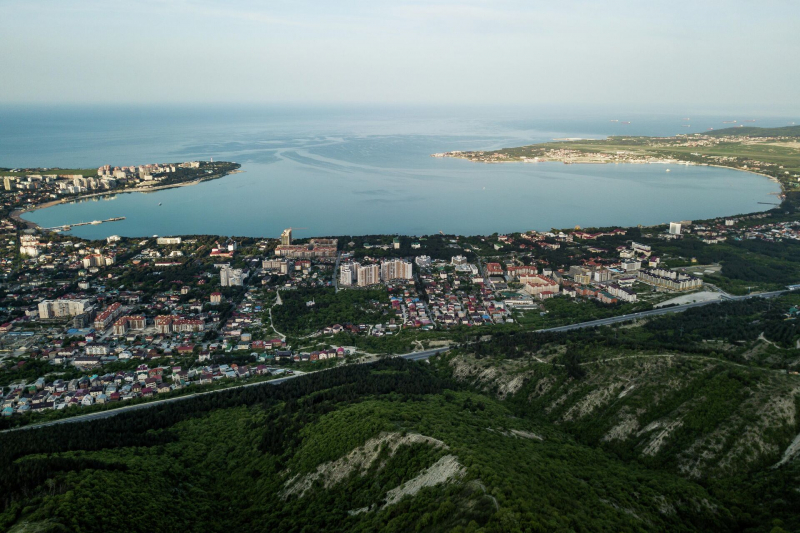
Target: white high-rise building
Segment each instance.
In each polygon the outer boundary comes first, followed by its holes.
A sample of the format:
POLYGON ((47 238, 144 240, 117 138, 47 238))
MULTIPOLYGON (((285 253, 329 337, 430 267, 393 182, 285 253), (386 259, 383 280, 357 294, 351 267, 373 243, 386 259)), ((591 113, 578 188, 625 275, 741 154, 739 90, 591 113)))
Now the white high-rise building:
POLYGON ((357 270, 357 282, 358 286, 367 286, 380 283, 380 269, 378 264, 359 266, 357 270))
POLYGON ((356 278, 357 273, 360 266, 359 263, 354 262, 352 263, 346 263, 341 265, 340 267, 339 284, 342 286, 352 286, 356 278))
POLYGON ((679 222, 670 222, 669 233, 670 234, 675 235, 679 235, 681 234, 682 224, 679 222))
POLYGON ((292 228, 288 228, 282 231, 280 239, 281 241, 281 245, 286 246, 291 245, 292 243, 292 228))
POLYGON ((403 260, 395 259, 397 260, 386 261, 381 263, 381 277, 383 281, 387 281, 397 279, 406 279, 404 280, 412 279, 412 266, 410 262, 403 260))

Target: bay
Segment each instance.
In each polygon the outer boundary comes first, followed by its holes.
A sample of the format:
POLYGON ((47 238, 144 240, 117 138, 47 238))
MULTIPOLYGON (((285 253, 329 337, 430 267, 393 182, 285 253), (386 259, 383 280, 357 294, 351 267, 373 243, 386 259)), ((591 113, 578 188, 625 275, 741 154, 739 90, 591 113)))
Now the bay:
MULTIPOLYGON (((602 138, 608 135, 672 135, 685 132, 680 115, 639 113, 617 117, 615 109, 592 113, 546 109, 529 110, 401 107, 381 108, 348 107, 266 108, 60 108, 0 108, 0 166, 30 166, 95 167, 103 164, 122 165, 202 159, 231 160, 241 163, 244 172, 201 184, 149 193, 131 193, 59 205, 25 214, 25 218, 45 227, 124 216, 125 221, 74 228, 71 233, 84 238, 102 238, 112 234, 127 236, 206 234, 277 237, 284 227, 300 227, 296 236, 376 234, 380 233, 418 235, 435 233, 478 234, 571 227, 652 224, 760 211, 775 203, 778 185, 764 177, 728 169, 677 165, 566 165, 559 163, 480 164, 456 159, 430 157, 431 153, 452 150, 500 148, 566 137, 602 138), (609 122, 610 118, 630 119, 631 125, 609 122)), ((703 116, 692 119, 693 132, 721 126, 725 116, 703 116)), ((758 120, 762 126, 786 124, 785 116, 758 120)))

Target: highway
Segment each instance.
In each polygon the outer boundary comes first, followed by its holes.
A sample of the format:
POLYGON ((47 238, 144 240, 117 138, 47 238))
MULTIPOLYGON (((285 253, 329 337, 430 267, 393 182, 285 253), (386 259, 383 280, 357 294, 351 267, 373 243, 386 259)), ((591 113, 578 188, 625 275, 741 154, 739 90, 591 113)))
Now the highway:
POLYGON ((271 384, 276 385, 307 373, 300 372, 292 375, 267 381, 254 382, 212 391, 194 393, 167 399, 159 400, 133 405, 121 407, 109 410, 82 415, 15 428, 2 431, 2 433, 19 430, 32 429, 47 427, 59 424, 70 423, 83 422, 111 417, 123 413, 141 409, 150 408, 159 405, 182 401, 199 396, 218 393, 234 389, 257 386, 265 384, 271 384))
MULTIPOLYGON (((276 385, 308 373, 299 372, 292 375, 271 380, 244 384, 213 391, 194 393, 183 396, 122 407, 105 411, 82 415, 5 430, 3 432, 40 428, 60 424, 82 422, 111 417, 125 412, 152 407, 161 404, 181 401, 202 395, 215 394, 233 389, 257 386, 267 384, 276 385)), ((713 300, 656 309, 557 327, 542 329, 535 332, 562 332, 585 328, 602 326, 633 321, 643 318, 681 312, 691 308, 715 304, 720 302, 713 300)), ((396 356, 412 361, 425 360, 437 354, 449 351, 448 346, 439 348, 413 352, 396 356)), ((788 292, 789 290, 776 291, 742 296, 729 296, 727 300, 742 300, 752 298, 772 298, 788 292)))
MULTIPOLYGON (((634 313, 563 326, 537 330, 537 332, 562 332, 585 328, 602 326, 626 322, 634 321, 639 319, 673 313, 682 312, 688 309, 720 303, 719 300, 706 301, 660 308, 634 313)), ((743 300, 753 298, 772 298, 788 292, 788 290, 777 291, 740 296, 727 296, 723 301, 728 301, 743 300)))
MULTIPOLYGON (((149 408, 159 405, 186 400, 202 395, 215 394, 235 389, 262 385, 266 384, 277 385, 289 380, 309 373, 299 372, 291 375, 266 381, 244 384, 212 391, 195 393, 162 400, 157 400, 139 404, 121 407, 104 411, 70 417, 62 419, 15 428, 2 431, 3 433, 13 431, 47 427, 59 424, 84 422, 111 417, 123 413, 141 409, 149 408)), ((414 361, 427 359, 434 355, 447 351, 448 347, 409 353, 397 356, 406 359, 414 361)))

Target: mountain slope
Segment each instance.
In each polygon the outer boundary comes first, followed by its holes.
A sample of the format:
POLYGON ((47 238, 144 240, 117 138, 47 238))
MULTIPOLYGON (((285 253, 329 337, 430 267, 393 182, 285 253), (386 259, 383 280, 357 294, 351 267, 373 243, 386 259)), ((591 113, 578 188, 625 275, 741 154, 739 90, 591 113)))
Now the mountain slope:
POLYGON ((620 461, 609 454, 579 443, 556 428, 514 416, 505 404, 437 376, 428 365, 392 360, 375 364, 341 368, 296 379, 281 385, 252 387, 83 424, 66 425, 0 436, 0 481, 3 497, 0 529, 14 531, 265 531, 657 531, 734 530, 737 524, 729 508, 700 485, 679 476, 620 461))

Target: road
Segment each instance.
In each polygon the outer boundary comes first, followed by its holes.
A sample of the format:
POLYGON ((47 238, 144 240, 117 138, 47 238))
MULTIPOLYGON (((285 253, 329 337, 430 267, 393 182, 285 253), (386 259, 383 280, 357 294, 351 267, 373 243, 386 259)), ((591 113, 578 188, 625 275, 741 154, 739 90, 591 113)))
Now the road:
POLYGON ((286 341, 286 336, 280 332, 274 327, 274 323, 272 313, 272 309, 277 305, 282 305, 282 301, 280 295, 280 291, 276 291, 276 299, 274 303, 268 308, 268 314, 270 322, 270 326, 276 334, 280 337, 282 341, 286 341))
MULTIPOLYGON (((250 383, 213 391, 195 393, 168 399, 155 401, 94 413, 66 418, 59 420, 9 429, 4 432, 46 427, 58 424, 82 422, 105 418, 134 410, 147 408, 166 403, 181 401, 202 395, 215 394, 234 389, 269 384, 276 385, 308 373, 300 373, 264 382, 250 383)), ((536 332, 561 332, 591 327, 595 327, 633 321, 643 318, 681 312, 691 308, 717 304, 719 301, 707 301, 664 308, 649 310, 631 314, 557 327, 538 330, 536 332)), ((413 352, 396 356, 412 361, 418 361, 427 359, 437 354, 449 351, 447 347, 413 352)), ((751 298, 772 298, 788 292, 789 290, 776 291, 742 296, 732 296, 729 300, 743 300, 751 298)))
MULTIPOLYGON (((720 303, 717 299, 708 301, 699 302, 655 309, 634 313, 563 326, 537 330, 537 332, 562 332, 585 328, 602 326, 633 321, 644 318, 672 313, 682 312, 691 308, 705 306, 720 303)), ((777 291, 740 296, 729 296, 722 301, 730 301, 743 300, 753 298, 772 298, 788 292, 788 290, 777 291)))
POLYGON ((337 255, 333 271, 333 284, 335 289, 335 293, 338 293, 339 290, 338 281, 339 276, 338 273, 339 266, 342 254, 342 252, 337 252, 337 255))
MULTIPOLYGON (((249 383, 212 391, 195 393, 162 400, 158 400, 84 415, 80 415, 52 421, 4 430, 4 432, 47 427, 59 424, 84 422, 111 417, 123 413, 169 403, 182 401, 199 396, 218 393, 241 388, 257 386, 266 384, 277 385, 289 380, 312 372, 298 372, 292 375, 261 382, 249 383)), ((414 361, 427 359, 434 355, 447 351, 448 347, 409 353, 397 356, 406 359, 414 361)))
POLYGON ((222 392, 235 389, 258 386, 266 383, 276 385, 305 374, 304 372, 299 372, 292 375, 268 381, 254 382, 212 391, 194 393, 167 399, 159 400, 93 413, 71 417, 58 420, 25 426, 18 428, 13 428, 2 431, 3 433, 13 431, 46 427, 60 424, 69 423, 83 422, 111 417, 123 413, 141 409, 150 408, 159 405, 187 400, 195 397, 212 394, 216 394, 222 392))

